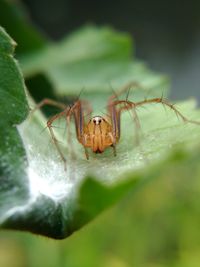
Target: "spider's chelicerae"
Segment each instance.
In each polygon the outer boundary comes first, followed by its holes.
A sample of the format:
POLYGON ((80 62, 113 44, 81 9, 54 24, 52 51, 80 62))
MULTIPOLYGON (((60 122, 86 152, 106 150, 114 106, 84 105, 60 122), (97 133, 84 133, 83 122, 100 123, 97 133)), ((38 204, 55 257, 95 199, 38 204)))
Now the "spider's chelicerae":
POLYGON ((119 142, 121 133, 120 126, 121 116, 122 112, 127 111, 131 111, 134 119, 134 122, 138 128, 139 126, 139 120, 137 115, 136 108, 147 104, 154 103, 158 103, 170 108, 171 110, 185 122, 200 124, 200 122, 195 121, 187 118, 180 112, 175 108, 175 106, 162 97, 158 98, 145 99, 145 100, 137 102, 130 101, 127 98, 123 100, 119 100, 118 98, 123 92, 127 91, 131 88, 138 87, 136 88, 142 87, 135 82, 131 82, 122 88, 118 92, 111 96, 108 100, 107 108, 108 116, 103 117, 98 115, 93 117, 86 121, 86 114, 90 114, 92 110, 88 102, 83 100, 77 100, 73 105, 69 106, 59 102, 49 99, 45 99, 39 103, 36 107, 38 109, 45 105, 51 105, 60 108, 62 111, 50 118, 47 122, 47 126, 50 132, 53 141, 58 152, 66 167, 66 160, 59 146, 53 130, 53 122, 62 117, 66 119, 68 129, 72 117, 74 118, 76 133, 77 140, 81 143, 84 148, 86 158, 89 159, 89 155, 87 149, 89 148, 95 153, 103 153, 106 148, 112 147, 115 157, 116 155, 116 144, 119 142))

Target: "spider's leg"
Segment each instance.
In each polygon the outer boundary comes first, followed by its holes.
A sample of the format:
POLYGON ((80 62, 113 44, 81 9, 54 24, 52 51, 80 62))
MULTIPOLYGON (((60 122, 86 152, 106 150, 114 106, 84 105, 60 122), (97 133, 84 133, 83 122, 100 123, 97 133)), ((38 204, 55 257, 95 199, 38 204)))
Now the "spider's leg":
POLYGON ((111 120, 112 128, 112 135, 113 133, 114 140, 113 144, 115 145, 119 139, 120 137, 121 112, 124 110, 132 110, 133 117, 136 128, 136 140, 138 144, 139 142, 139 137, 138 130, 140 127, 139 119, 137 114, 136 111, 133 106, 129 104, 128 97, 131 88, 132 89, 136 89, 141 88, 139 89, 145 90, 145 88, 140 85, 137 81, 133 81, 128 83, 119 90, 109 97, 107 108, 109 116, 111 120), (117 98, 125 92, 127 92, 126 100, 120 100, 117 98))
POLYGON ((71 113, 67 114, 66 118, 67 128, 67 143, 70 148, 70 153, 72 154, 73 149, 72 149, 71 134, 70 123, 71 115, 74 113, 69 112, 71 113))
POLYGON ((133 107, 139 107, 143 105, 154 103, 158 103, 170 108, 177 116, 178 117, 179 117, 185 122, 191 123, 195 124, 200 125, 200 122, 193 120, 189 119, 182 114, 176 107, 165 99, 161 98, 153 98, 151 99, 146 99, 142 101, 134 103, 133 102, 131 103, 135 106, 133 107))
POLYGON ((108 111, 110 115, 111 122, 113 130, 112 135, 113 133, 113 137, 115 140, 114 144, 119 140, 121 132, 121 113, 124 111, 129 111, 129 109, 132 113, 134 122, 135 123, 136 133, 137 142, 139 143, 139 138, 138 129, 140 129, 140 123, 139 118, 136 111, 135 105, 132 104, 134 103, 126 100, 115 100, 117 101, 113 101, 108 107, 108 111))
POLYGON ((70 147, 71 145, 71 151, 73 151, 72 148, 71 136, 70 127, 70 121, 71 115, 73 115, 75 123, 76 133, 77 138, 80 143, 84 146, 86 158, 89 159, 89 155, 87 150, 85 146, 84 128, 85 126, 85 110, 91 112, 91 109, 88 103, 89 102, 77 100, 74 104, 68 111, 66 115, 68 128, 68 142, 70 147))
POLYGON ((117 155, 116 150, 116 138, 113 137, 113 133, 109 132, 111 133, 108 133, 108 134, 110 137, 112 141, 112 143, 111 147, 113 148, 113 153, 115 157, 117 155))
POLYGON ((58 141, 55 136, 54 132, 52 128, 53 127, 52 124, 53 122, 63 116, 65 116, 66 112, 67 111, 63 111, 59 113, 50 118, 47 122, 47 126, 50 132, 50 134, 52 138, 54 144, 64 164, 64 168, 66 171, 66 160, 59 146, 58 141))
POLYGON ((117 91, 113 93, 114 94, 110 96, 108 101, 108 105, 112 103, 114 100, 119 99, 117 98, 125 92, 127 92, 126 100, 128 100, 128 96, 131 89, 133 90, 136 89, 145 90, 145 89, 139 82, 135 81, 132 81, 126 84, 120 89, 117 91))
POLYGON ((51 99, 46 98, 44 99, 36 105, 32 111, 30 112, 32 113, 46 105, 54 106, 55 107, 59 108, 63 110, 67 108, 68 107, 64 104, 51 99))
POLYGON ((111 147, 113 148, 113 153, 115 157, 117 155, 116 150, 116 145, 114 143, 111 147))
POLYGON ((87 148, 84 146, 85 155, 87 160, 89 160, 89 154, 87 148))
POLYGON ((119 111, 118 111, 120 116, 123 111, 130 111, 132 113, 133 121, 135 125, 135 132, 136 144, 139 145, 140 145, 140 136, 139 132, 141 128, 140 121, 137 113, 136 108, 134 105, 130 105, 130 101, 126 100, 121 100, 123 101, 116 101, 115 103, 116 105, 120 104, 119 111))
POLYGON ((131 110, 133 115, 133 118, 135 125, 136 141, 137 145, 141 144, 140 143, 140 138, 139 131, 141 128, 141 127, 138 115, 135 107, 134 106, 131 110))
POLYGON ((113 103, 115 102, 111 102, 109 106, 108 107, 108 112, 112 127, 112 132, 110 134, 111 139, 113 143, 113 145, 115 145, 120 137, 120 114, 117 109, 115 104, 113 103))

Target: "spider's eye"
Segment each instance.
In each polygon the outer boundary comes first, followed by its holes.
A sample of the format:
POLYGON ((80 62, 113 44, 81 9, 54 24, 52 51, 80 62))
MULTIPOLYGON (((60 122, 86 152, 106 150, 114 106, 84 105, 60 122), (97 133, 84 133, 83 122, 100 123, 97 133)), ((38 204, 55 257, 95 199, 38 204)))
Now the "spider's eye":
POLYGON ((99 123, 101 123, 101 119, 99 119, 99 123))
POLYGON ((93 122, 96 124, 96 120, 94 118, 93 122))

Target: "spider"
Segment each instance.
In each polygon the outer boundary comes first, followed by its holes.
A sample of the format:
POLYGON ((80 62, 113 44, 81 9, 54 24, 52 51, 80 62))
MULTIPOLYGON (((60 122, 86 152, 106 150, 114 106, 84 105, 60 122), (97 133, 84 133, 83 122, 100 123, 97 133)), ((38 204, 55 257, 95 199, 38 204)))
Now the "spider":
POLYGON ((187 118, 180 112, 175 108, 175 106, 162 97, 158 98, 145 99, 144 101, 135 102, 128 100, 128 93, 126 99, 120 100, 117 98, 125 92, 125 91, 129 92, 130 88, 135 88, 133 87, 142 88, 137 82, 132 82, 122 87, 118 92, 114 94, 109 97, 107 106, 108 116, 104 117, 102 116, 94 116, 86 122, 85 118, 87 113, 91 114, 92 109, 87 101, 81 100, 77 100, 73 105, 69 106, 64 104, 47 98, 41 101, 36 107, 36 109, 40 108, 45 105, 51 105, 61 109, 61 112, 51 117, 47 122, 47 126, 55 146, 61 158, 65 165, 66 170, 66 160, 59 146, 53 130, 53 122, 62 117, 66 118, 66 122, 68 127, 68 138, 69 144, 71 143, 70 138, 70 122, 72 117, 74 118, 76 133, 76 137, 79 143, 84 147, 86 159, 89 159, 88 147, 95 153, 103 153, 107 147, 111 147, 113 150, 114 156, 116 156, 116 146, 120 139, 121 133, 120 125, 122 112, 127 111, 131 111, 133 116, 135 125, 140 128, 139 119, 136 111, 137 107, 152 103, 158 103, 163 105, 169 108, 179 117, 185 122, 200 124, 200 122, 193 121, 187 118))

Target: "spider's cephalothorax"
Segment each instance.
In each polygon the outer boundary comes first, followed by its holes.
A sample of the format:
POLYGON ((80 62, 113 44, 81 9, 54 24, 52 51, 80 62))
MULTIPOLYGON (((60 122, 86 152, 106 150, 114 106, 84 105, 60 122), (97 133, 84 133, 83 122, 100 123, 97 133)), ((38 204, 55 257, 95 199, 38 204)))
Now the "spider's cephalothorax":
POLYGON ((112 127, 110 123, 104 118, 100 116, 96 116, 91 119, 85 127, 84 130, 84 135, 83 139, 81 143, 86 147, 90 147, 94 153, 102 153, 105 149, 106 148, 112 145, 114 141, 113 140, 112 127))
POLYGON ((131 87, 142 88, 138 83, 132 82, 125 86, 115 94, 110 97, 108 101, 107 110, 108 116, 105 117, 99 116, 92 117, 89 122, 85 122, 85 114, 91 114, 91 110, 92 111, 88 102, 81 100, 77 100, 73 105, 69 107, 62 103, 59 103, 53 100, 48 99, 44 99, 41 103, 38 104, 36 108, 39 108, 46 104, 52 105, 62 109, 63 111, 55 115, 47 121, 47 126, 49 130, 54 143, 64 163, 66 163, 65 158, 59 146, 54 134, 52 127, 53 122, 63 116, 66 120, 68 129, 68 140, 70 145, 71 141, 70 140, 71 136, 70 131, 70 121, 72 117, 74 118, 76 133, 77 140, 82 144, 85 150, 85 154, 87 159, 89 159, 87 148, 91 148, 94 153, 101 153, 108 147, 112 147, 115 155, 116 155, 115 147, 120 138, 121 129, 120 129, 121 113, 125 111, 131 111, 135 125, 136 125, 136 131, 140 125, 139 120, 136 109, 137 108, 147 104, 155 103, 159 103, 163 105, 168 107, 176 113, 183 121, 197 124, 199 125, 200 123, 192 120, 188 119, 184 116, 170 103, 162 97, 160 98, 145 99, 145 100, 137 102, 133 102, 128 100, 128 94, 125 100, 119 100, 118 97, 124 92, 128 90, 128 93, 131 87))

